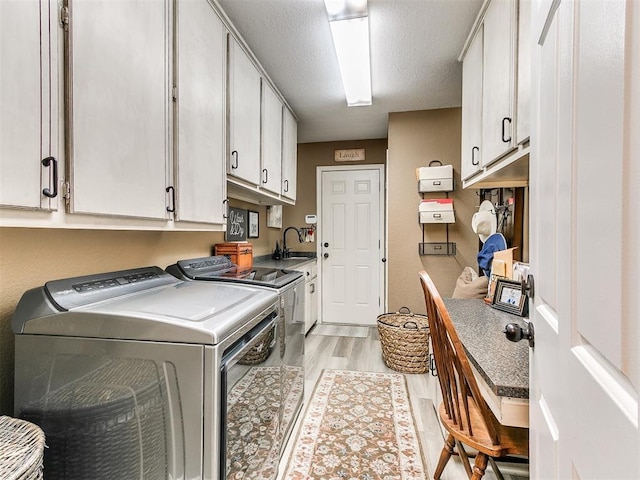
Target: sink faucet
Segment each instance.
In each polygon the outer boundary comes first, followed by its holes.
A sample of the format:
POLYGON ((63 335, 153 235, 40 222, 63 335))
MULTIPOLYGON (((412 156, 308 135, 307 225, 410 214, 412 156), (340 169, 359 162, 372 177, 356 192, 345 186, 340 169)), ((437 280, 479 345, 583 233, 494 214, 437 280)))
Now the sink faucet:
POLYGON ((300 230, 295 227, 291 226, 285 229, 283 235, 283 243, 282 258, 289 258, 290 254, 290 250, 287 248, 286 243, 286 235, 289 230, 295 230, 298 236, 298 239, 301 244, 303 241, 302 235, 300 230))

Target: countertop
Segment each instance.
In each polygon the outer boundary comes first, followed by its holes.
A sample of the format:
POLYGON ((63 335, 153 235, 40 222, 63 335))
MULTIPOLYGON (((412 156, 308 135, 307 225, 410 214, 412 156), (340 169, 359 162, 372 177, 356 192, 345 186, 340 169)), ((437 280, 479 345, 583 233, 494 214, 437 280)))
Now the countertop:
POLYGON ((257 266, 289 270, 295 270, 311 262, 315 262, 317 258, 315 253, 303 252, 305 253, 296 252, 292 252, 291 257, 286 259, 277 260, 273 260, 270 255, 254 257, 253 264, 257 266))
POLYGON ((444 302, 460 339, 464 346, 470 361, 494 393, 500 397, 529 398, 529 349, 528 342, 524 340, 516 343, 507 340, 503 332, 505 324, 512 323, 517 323, 524 327, 525 323, 523 318, 497 310, 486 304, 480 299, 451 299, 445 298, 444 302))

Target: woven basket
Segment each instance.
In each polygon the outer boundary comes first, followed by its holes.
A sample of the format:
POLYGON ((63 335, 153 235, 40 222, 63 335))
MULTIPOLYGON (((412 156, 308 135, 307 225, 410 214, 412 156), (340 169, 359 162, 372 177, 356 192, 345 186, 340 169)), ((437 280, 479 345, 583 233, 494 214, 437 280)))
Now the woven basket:
POLYGON ((260 339, 257 344, 252 347, 238 362, 239 364, 246 365, 256 365, 264 362, 269 356, 272 350, 271 345, 274 339, 275 326, 268 331, 262 334, 260 339))
POLYGON ((47 478, 63 478, 69 480, 108 480, 142 478, 146 480, 165 480, 167 476, 167 460, 165 422, 165 396, 161 376, 155 362, 139 359, 114 359, 84 377, 50 392, 38 401, 24 406, 19 416, 40 426, 46 434, 48 447, 44 455, 44 471, 47 478))
POLYGON ((43 458, 45 443, 45 434, 38 426, 26 421, 6 416, 0 416, 0 478, 6 480, 38 480, 43 478, 43 458))
POLYGON ((428 372, 429 336, 429 328, 428 321, 426 316, 412 313, 407 307, 402 307, 398 312, 381 314, 377 318, 377 324, 382 350, 383 359, 387 367, 402 373, 424 373, 428 372))

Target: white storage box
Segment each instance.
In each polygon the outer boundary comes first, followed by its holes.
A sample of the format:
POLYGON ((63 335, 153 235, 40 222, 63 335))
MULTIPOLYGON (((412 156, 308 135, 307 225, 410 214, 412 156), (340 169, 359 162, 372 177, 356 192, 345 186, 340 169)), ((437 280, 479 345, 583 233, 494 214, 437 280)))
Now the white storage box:
POLYGON ((421 167, 416 170, 418 181, 418 191, 421 193, 425 192, 452 191, 454 190, 453 172, 453 165, 441 165, 437 166, 421 167))
POLYGON ((453 199, 425 199, 420 202, 419 209, 419 223, 455 223, 455 218, 453 204, 453 199))

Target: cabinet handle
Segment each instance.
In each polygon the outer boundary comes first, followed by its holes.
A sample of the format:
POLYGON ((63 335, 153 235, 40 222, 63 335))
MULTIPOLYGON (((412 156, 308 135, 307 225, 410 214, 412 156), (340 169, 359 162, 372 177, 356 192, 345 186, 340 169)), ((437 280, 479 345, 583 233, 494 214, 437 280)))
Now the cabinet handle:
POLYGON ((507 117, 504 117, 502 121, 502 141, 506 143, 512 142, 511 141, 511 134, 507 140, 505 137, 505 121, 508 121, 510 127, 512 122, 511 118, 507 117))
POLYGON ((169 186, 164 190, 168 193, 171 192, 171 205, 166 207, 167 212, 171 212, 171 213, 175 212, 175 189, 173 186, 169 186))
POLYGON ((232 169, 237 169, 238 167, 238 151, 235 150, 231 152, 232 157, 231 168, 232 169), (234 161, 235 159, 235 163, 234 165, 234 161))
POLYGON ((479 158, 477 161, 475 157, 475 151, 479 152, 479 147, 475 146, 472 149, 472 153, 471 162, 473 166, 475 166, 479 165, 479 158))
POLYGON ((268 184, 268 168, 267 170, 266 168, 262 170, 263 174, 263 178, 264 178, 262 183, 266 184, 267 182, 268 184))
POLYGON ((225 213, 223 213, 223 219, 227 219, 228 217, 228 205, 229 201, 230 200, 226 199, 224 200, 223 201, 224 209, 225 213))
POLYGON ((58 194, 58 169, 57 160, 53 157, 45 157, 41 162, 43 166, 47 167, 51 166, 53 171, 53 191, 49 188, 44 188, 42 191, 43 195, 49 198, 55 198, 58 194))
POLYGON ((285 180, 284 183, 285 186, 284 191, 286 194, 289 190, 289 181, 287 180, 285 180))
POLYGON ((310 284, 310 294, 316 293, 315 292, 315 283, 311 283, 313 284, 310 284))

